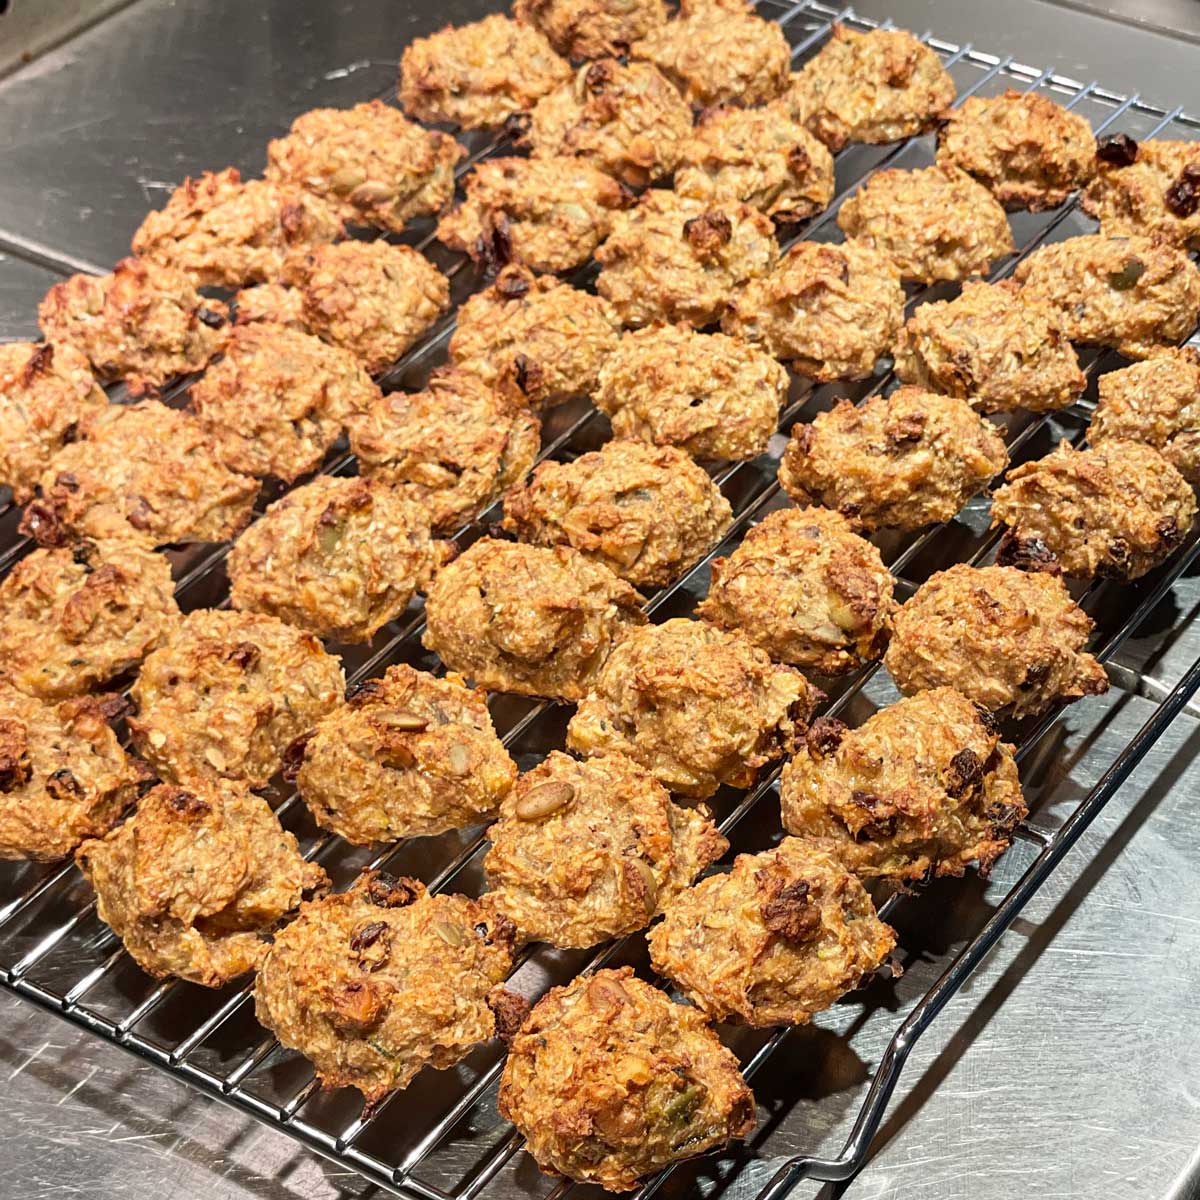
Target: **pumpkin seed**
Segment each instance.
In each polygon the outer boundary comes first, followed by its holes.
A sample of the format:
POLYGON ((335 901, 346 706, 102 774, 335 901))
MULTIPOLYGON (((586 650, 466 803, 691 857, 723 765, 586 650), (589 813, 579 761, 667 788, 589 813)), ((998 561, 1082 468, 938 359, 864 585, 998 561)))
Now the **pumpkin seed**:
POLYGON ((557 812, 573 801, 575 794, 574 786, 565 782, 551 782, 534 788, 518 801, 516 807, 516 818, 525 821, 535 821, 543 819, 557 812))

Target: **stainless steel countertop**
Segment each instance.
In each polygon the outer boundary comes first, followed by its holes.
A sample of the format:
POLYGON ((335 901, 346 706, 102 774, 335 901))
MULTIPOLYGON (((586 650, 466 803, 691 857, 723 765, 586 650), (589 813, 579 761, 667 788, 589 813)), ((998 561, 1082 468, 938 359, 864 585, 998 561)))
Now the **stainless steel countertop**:
MULTIPOLYGON (((1200 1195, 1200 1035, 1191 1014, 1200 986, 1200 778, 1200 719, 1178 720, 981 971, 918 1044, 869 1167, 846 1188, 801 1185, 798 1198, 1009 1200, 1017 1196, 1179 1200, 1200 1195)), ((121 254, 139 217, 187 173, 232 162, 251 172, 261 167, 264 141, 307 106, 348 103, 388 87, 403 43, 446 20, 470 19, 493 5, 467 0, 415 6, 391 0, 137 0, 0 83, 0 338, 32 336, 37 299, 73 263, 107 264, 121 254)), ((0 996, 0 1096, 11 1127, 0 1145, 0 1197, 211 1197, 232 1200, 321 1200, 370 1195, 376 1190, 302 1150, 287 1138, 199 1096, 155 1069, 18 1001, 0 996)), ((858 10, 1085 78, 1200 111, 1198 46, 1035 0, 959 3, 948 0, 863 0, 858 10)), ((782 1123, 771 1144, 782 1152, 835 1148, 881 1045, 816 1028, 796 1037, 755 1083, 760 1099, 801 1097, 796 1118, 782 1123)), ((1026 771, 1046 805, 1034 816, 1048 822, 1080 795, 1151 710, 1147 699, 1118 691, 1072 710, 1061 738, 1048 739, 1026 771)), ((931 886, 901 932, 913 988, 927 984, 932 962, 1015 876, 1026 859, 1017 847, 987 886, 972 878, 931 886)), ((1147 625, 1156 635, 1125 646, 1117 663, 1149 674, 1148 696, 1170 686, 1200 649, 1200 624, 1150 656, 1162 630, 1187 623, 1200 607, 1200 578, 1184 579, 1147 625)), ((765 1159, 725 1194, 749 1195, 775 1168, 765 1159)), ((519 1163, 501 1179, 507 1194, 522 1194, 530 1168, 519 1163)), ((1153 14, 1187 14, 1170 0, 1156 0, 1153 14)), ((852 1023, 854 1003, 840 1006, 831 1025, 852 1023)))

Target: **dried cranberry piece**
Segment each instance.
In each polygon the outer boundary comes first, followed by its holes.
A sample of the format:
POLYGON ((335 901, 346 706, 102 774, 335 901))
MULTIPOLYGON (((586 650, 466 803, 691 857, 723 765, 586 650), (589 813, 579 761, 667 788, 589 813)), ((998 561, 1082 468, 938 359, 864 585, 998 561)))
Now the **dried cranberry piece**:
POLYGON ((1136 161, 1138 150, 1138 143, 1124 132, 1105 136, 1097 140, 1096 151, 1097 158, 1104 162, 1117 167, 1125 167, 1136 161))

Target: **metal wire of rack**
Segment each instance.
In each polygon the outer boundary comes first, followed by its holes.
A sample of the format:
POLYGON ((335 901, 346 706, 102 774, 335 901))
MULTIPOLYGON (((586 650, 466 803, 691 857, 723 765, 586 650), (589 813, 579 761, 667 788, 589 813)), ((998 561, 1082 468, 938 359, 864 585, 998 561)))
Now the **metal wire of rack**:
MULTIPOLYGON (((211 993, 177 982, 154 983, 137 971, 117 941, 95 916, 94 903, 74 868, 25 865, 0 867, 0 982, 20 996, 106 1038, 396 1194, 438 1200, 478 1196, 510 1165, 522 1145, 518 1135, 500 1121, 491 1099, 504 1060, 496 1047, 482 1047, 453 1071, 430 1073, 365 1116, 346 1094, 321 1095, 304 1060, 283 1050, 255 1024, 247 985, 211 993)), ((912 1047, 1200 686, 1199 660, 1171 690, 1066 820, 1054 830, 1026 821, 1016 835, 1035 855, 985 924, 966 942, 925 994, 913 1003, 885 1047, 839 1155, 790 1157, 758 1195, 764 1200, 781 1200, 801 1178, 846 1180, 862 1165, 912 1047)), ((1193 138, 1200 122, 1141 100, 923 34, 959 82, 959 98, 1007 86, 1044 91, 1087 116, 1097 131, 1119 122, 1140 138, 1166 133, 1193 138)), ((280 790, 275 811, 342 887, 365 865, 421 876, 432 889, 478 890, 484 838, 480 829, 397 843, 372 856, 314 828, 295 794, 280 790)), ((733 546, 751 523, 782 501, 774 476, 784 438, 777 437, 764 460, 721 467, 713 476, 735 508, 735 524, 721 544, 681 578, 649 598, 647 610, 665 616, 686 615, 706 589, 711 559, 733 546)), ((986 562, 997 539, 987 528, 986 506, 975 501, 954 522, 913 535, 877 539, 904 596, 950 561, 986 562)), ((1133 586, 1100 583, 1078 597, 1097 620, 1097 654, 1110 660, 1200 554, 1200 535, 1194 534, 1172 561, 1133 586)), ((839 237, 834 220, 841 202, 867 174, 885 165, 923 166, 931 159, 928 138, 891 146, 848 148, 837 156, 837 193, 831 207, 796 234, 825 241, 839 237)), ((562 708, 499 695, 491 700, 498 732, 523 768, 562 741, 562 708)), ((352 684, 399 660, 436 670, 438 663, 420 647, 421 610, 419 602, 368 647, 340 647, 352 684)), ((582 970, 637 958, 637 936, 584 955, 530 949, 514 971, 513 984, 533 994, 582 970)), ((760 7, 782 23, 799 62, 825 39, 834 19, 862 29, 874 23, 814 1, 761 0, 760 7)), ((170 551, 183 609, 225 603, 224 547, 170 551)), ((1056 435, 1083 441, 1089 400, 1062 414, 1011 417, 1004 431, 1013 462, 1039 454, 1056 435)), ((607 422, 582 402, 553 412, 547 419, 542 457, 571 458, 605 440, 607 422)), ((1079 231, 1075 205, 1047 214, 1014 214, 1017 251, 993 273, 1001 278, 1038 245, 1079 231)), ((861 384, 815 388, 796 379, 780 424, 781 434, 844 394, 858 400, 890 385, 887 375, 861 384)), ((718 796, 721 828, 741 850, 745 830, 767 810, 777 790, 777 770, 745 794, 718 796)), ((439 360, 453 324, 448 318, 384 378, 385 386, 411 385, 439 360)), ((830 715, 864 704, 880 670, 876 665, 828 686, 830 715)), ((758 1074, 793 1034, 785 1028, 758 1042, 733 1034, 748 1079, 758 1074)), ((450 275, 456 304, 476 283, 463 259, 442 253, 427 229, 412 239, 450 275)), ((0 571, 26 550, 11 507, 0 515, 0 571)), ((1054 713, 1010 732, 1024 760, 1059 719, 1054 713)), ((663 1172, 640 1189, 639 1200, 680 1184, 687 1165, 663 1172)), ((522 1180, 522 1194, 583 1192, 539 1178, 522 1180)), ((912 293, 909 306, 954 293, 940 285, 912 293)), ((463 545, 484 533, 491 513, 455 535, 463 545)), ((475 138, 463 171, 498 145, 475 138)), ((332 455, 323 470, 341 473, 354 469, 345 452, 332 455)), ((1084 362, 1090 380, 1112 359, 1093 353, 1084 362)), ((896 892, 880 904, 885 915, 914 900, 896 892)), ((186 383, 168 400, 184 399, 186 383)))

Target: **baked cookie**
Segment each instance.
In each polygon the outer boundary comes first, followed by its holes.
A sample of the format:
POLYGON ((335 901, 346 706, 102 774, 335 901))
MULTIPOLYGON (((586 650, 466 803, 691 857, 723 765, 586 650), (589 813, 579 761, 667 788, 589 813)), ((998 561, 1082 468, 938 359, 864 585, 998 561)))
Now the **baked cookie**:
POLYGON ((991 712, 1004 711, 1015 718, 1042 713, 1054 704, 1105 692, 1109 684, 1102 664, 1084 650, 1094 623, 1074 602, 1060 579, 1047 573, 1029 572, 1006 566, 975 567, 960 563, 929 578, 896 613, 885 665, 903 695, 949 686, 991 712))
POLYGON ((616 438, 634 438, 653 445, 677 446, 699 460, 750 459, 765 453, 788 391, 787 371, 767 353, 741 339, 719 334, 703 334, 683 324, 655 326, 626 333, 600 372, 599 388, 594 397, 594 405, 609 416, 616 438))
POLYGON ((896 603, 893 598, 894 581, 875 546, 855 534, 844 517, 821 507, 772 511, 748 532, 730 557, 714 559, 709 594, 698 606, 697 615, 721 628, 741 630, 774 660, 826 675, 842 675, 880 657, 885 648, 896 603))
POLYGON ((877 360, 888 353, 904 320, 905 297, 899 270, 884 254, 854 242, 839 245, 801 241, 792 246, 774 268, 748 283, 732 300, 721 324, 725 331, 761 345, 774 356, 789 363, 799 373, 822 382, 863 378, 873 373, 877 360))
POLYGON ((1039 565, 1048 559, 1069 576, 1090 578, 1100 573, 1131 581, 1168 559, 1187 538, 1197 511, 1192 486, 1162 454, 1141 442, 1109 440, 1092 449, 1075 450, 1065 441, 1043 458, 1013 468, 992 498, 993 524, 1008 527, 998 558, 1021 566, 1030 557, 1039 565))
POLYGON ((382 477, 405 488, 409 495, 424 507, 435 532, 449 533, 479 515, 509 488, 523 480, 535 462, 540 448, 540 421, 522 402, 484 383, 463 367, 434 371, 424 391, 417 393, 388 393, 348 422, 351 446, 365 475, 382 477))
POLYGON ((638 592, 603 566, 566 547, 544 548, 486 538, 477 542, 438 573, 427 596, 424 646, 438 653, 448 667, 487 689, 575 702, 585 696, 615 645, 644 620, 638 592))
POLYGON ((557 52, 572 59, 593 59, 626 53, 633 42, 666 22, 668 14, 663 0, 514 0, 513 11, 517 20, 534 25, 547 37, 557 52))
POLYGON ((0 859, 30 859, 49 862, 64 858, 84 839, 103 836, 135 800, 149 774, 138 760, 127 757, 109 723, 124 711, 124 702, 117 696, 91 696, 53 703, 43 702, 0 680, 0 859))
POLYGON ((597 1183, 609 1191, 629 1191, 639 1180, 671 1164, 720 1147, 732 1138, 744 1137, 754 1126, 754 1100, 739 1071, 737 1061, 695 1009, 672 1003, 662 992, 634 977, 630 967, 581 976, 566 986, 554 988, 537 1003, 511 1043, 497 1100, 501 1115, 512 1122, 526 1139, 527 1148, 543 1171, 582 1182, 597 1183))
POLYGON ((170 561, 139 543, 124 541, 81 541, 72 548, 38 549, 18 561, 0 584, 0 657, 7 680, 22 690, 46 700, 61 699, 95 690, 138 665, 146 655, 164 643, 182 618, 174 598, 170 561))
POLYGON ((779 467, 779 482, 798 504, 818 504, 841 513, 859 531, 886 528, 913 530, 932 523, 949 521, 1006 466, 1007 452, 997 428, 973 411, 967 401, 904 386, 889 395, 875 394, 858 406, 845 399, 794 430, 779 467))
POLYGON ((457 674, 439 678, 397 663, 382 678, 363 682, 343 704, 319 719, 311 735, 293 747, 290 757, 299 759, 295 778, 304 801, 319 824, 358 846, 406 837, 429 836, 491 819, 516 780, 518 770, 494 731, 484 692, 467 687, 457 674))
POLYGON ((1014 252, 1013 236, 1003 209, 987 189, 957 167, 941 165, 917 170, 886 169, 873 173, 841 207, 836 221, 846 235, 883 253, 895 263, 903 278, 925 283, 960 279, 987 272, 992 262, 1014 252))
POLYGON ((1082 197, 1082 208, 1100 221, 1101 232, 1107 236, 1134 235, 1157 238, 1188 249, 1200 249, 1200 147, 1195 142, 1154 139, 1137 143, 1126 137, 1119 141, 1101 142, 1096 151, 1095 176, 1082 197))
POLYGON ((648 933, 653 969, 670 980, 711 1020, 744 1022, 759 1027, 808 1023, 813 1015, 830 1007, 887 963, 896 942, 895 932, 877 918, 870 896, 834 853, 806 840, 786 837, 777 848, 753 855, 738 855, 730 872, 709 877, 667 903, 664 920, 648 933))
POLYGON ((290 744, 340 702, 345 685, 340 661, 324 651, 318 640, 267 615, 220 610, 197 610, 189 613, 168 643, 148 656, 130 694, 138 713, 128 721, 135 746, 163 778, 186 785, 198 781, 244 781, 253 787, 265 786, 280 767, 290 744))
POLYGON ((767 273, 779 258, 771 221, 749 205, 737 203, 709 204, 660 189, 650 189, 631 210, 615 215, 612 233, 596 252, 601 271, 595 287, 610 302, 626 326, 682 321, 700 328, 717 322, 743 287, 767 273))
POLYGON ((187 178, 172 194, 164 208, 148 214, 132 238, 132 252, 140 258, 179 271, 201 285, 232 287, 277 279, 289 254, 340 239, 345 234, 338 212, 322 198, 287 180, 242 180, 238 169, 231 167, 217 173, 205 172, 198 178, 187 178))
POLYGON ((295 910, 306 892, 325 890, 329 881, 323 868, 300 857, 295 836, 283 830, 265 801, 243 783, 223 780, 190 782, 186 788, 162 783, 143 797, 135 814, 103 838, 86 842, 75 852, 78 866, 96 891, 97 913, 121 940, 139 967, 155 978, 173 977, 216 989, 260 965, 270 946, 267 935, 277 921, 295 910))
POLYGON ((652 772, 665 787, 680 795, 704 800, 723 785, 747 789, 754 783, 758 770, 792 751, 821 695, 796 670, 774 664, 744 633, 721 630, 705 622, 679 618, 633 630, 612 651, 568 727, 568 747, 587 755, 621 751, 652 772))
POLYGON ((491 846, 484 860, 489 899, 516 923, 521 939, 543 941, 560 948, 583 948, 642 929, 707 866, 721 857, 729 845, 706 814, 673 804, 666 790, 646 770, 621 754, 604 755, 581 761, 554 750, 540 765, 522 776, 503 803, 499 820, 487 833, 491 846))

